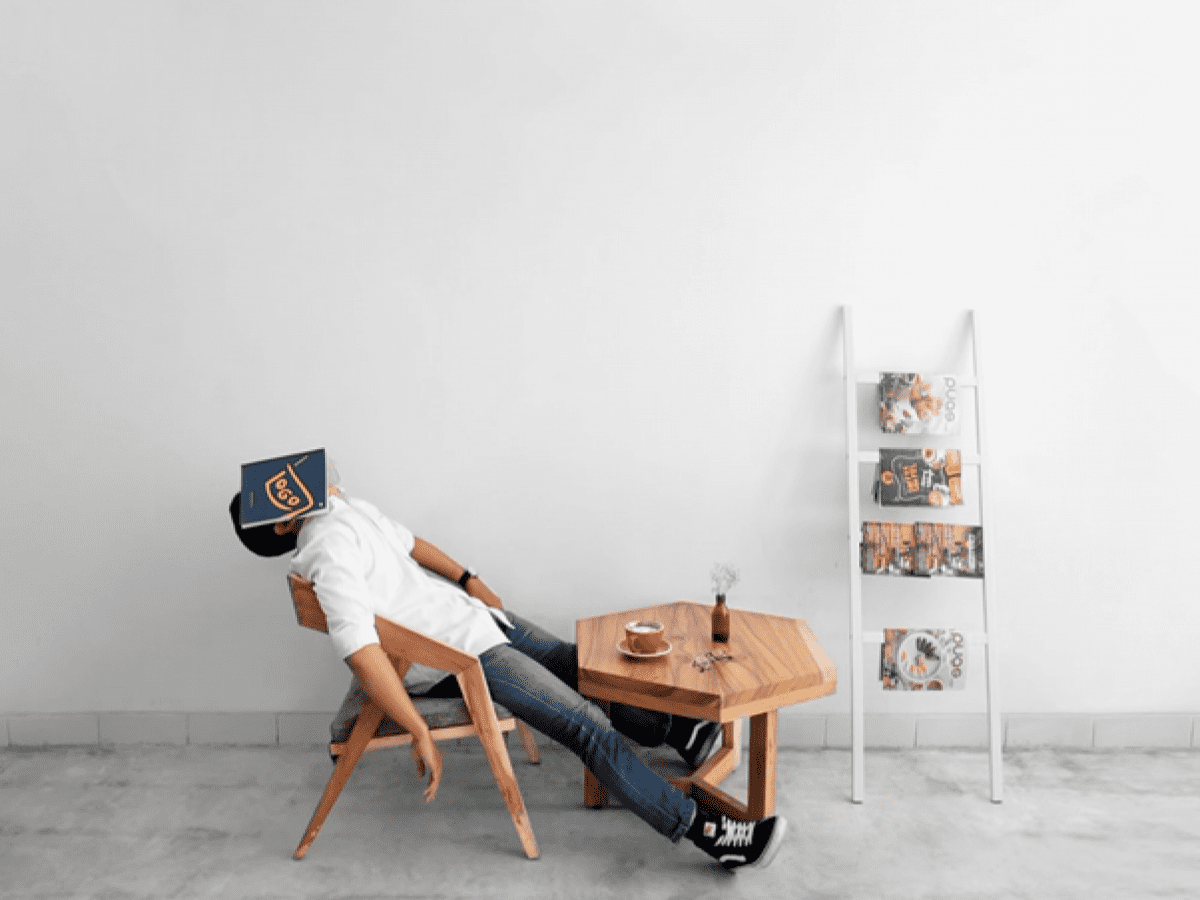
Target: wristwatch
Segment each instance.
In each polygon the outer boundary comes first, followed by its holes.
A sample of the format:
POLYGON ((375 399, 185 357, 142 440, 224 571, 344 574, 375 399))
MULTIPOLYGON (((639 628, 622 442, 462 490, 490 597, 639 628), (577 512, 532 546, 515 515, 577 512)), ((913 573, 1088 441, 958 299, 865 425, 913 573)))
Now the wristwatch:
POLYGON ((471 578, 477 577, 476 573, 465 566, 463 573, 457 581, 458 585, 465 590, 467 584, 471 578))

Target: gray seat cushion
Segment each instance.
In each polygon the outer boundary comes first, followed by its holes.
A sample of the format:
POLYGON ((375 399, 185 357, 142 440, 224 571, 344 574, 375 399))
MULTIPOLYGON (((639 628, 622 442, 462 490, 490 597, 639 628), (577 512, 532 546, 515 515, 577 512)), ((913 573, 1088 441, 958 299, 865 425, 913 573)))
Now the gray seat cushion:
MULTIPOLYGON (((416 695, 411 698, 419 713, 431 729, 471 724, 471 720, 464 700, 460 698, 429 698, 416 695)), ((353 678, 350 687, 331 724, 331 741, 340 744, 348 739, 357 717, 368 700, 367 694, 353 678)), ((406 734, 408 730, 385 715, 374 737, 406 734)), ((493 707, 498 718, 502 719, 511 717, 511 713, 501 705, 493 703, 493 707)))

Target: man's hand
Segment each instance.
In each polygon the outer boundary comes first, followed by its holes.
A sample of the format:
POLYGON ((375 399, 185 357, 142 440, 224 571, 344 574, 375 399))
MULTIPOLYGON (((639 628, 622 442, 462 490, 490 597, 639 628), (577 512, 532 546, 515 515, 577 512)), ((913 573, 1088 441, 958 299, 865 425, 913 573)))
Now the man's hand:
POLYGON ((388 716, 401 725, 413 736, 411 748, 419 777, 424 778, 428 769, 430 782, 425 791, 425 801, 431 801, 436 795, 440 782, 443 764, 442 757, 431 738, 428 727, 413 704, 393 663, 387 656, 379 644, 368 644, 347 658, 347 662, 359 683, 374 702, 384 709, 388 716))
POLYGON ((436 796, 440 783, 443 765, 442 755, 430 735, 428 727, 419 735, 413 735, 413 741, 410 745, 418 776, 424 778, 428 769, 430 780, 425 790, 424 795, 426 802, 432 801, 436 796))
MULTIPOLYGON (((452 582, 456 582, 464 572, 464 567, 435 546, 419 537, 414 537, 414 546, 410 554, 418 564, 452 582)), ((481 600, 486 605, 497 608, 503 608, 503 604, 499 597, 477 576, 468 580, 465 590, 471 596, 481 600)))

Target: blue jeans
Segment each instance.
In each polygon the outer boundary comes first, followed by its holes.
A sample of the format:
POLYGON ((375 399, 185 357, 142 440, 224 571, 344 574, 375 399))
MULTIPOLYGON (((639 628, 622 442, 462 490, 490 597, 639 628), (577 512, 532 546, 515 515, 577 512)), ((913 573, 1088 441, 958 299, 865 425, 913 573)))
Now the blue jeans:
POLYGON ((594 703, 578 694, 578 657, 576 645, 559 639, 527 620, 506 610, 515 627, 502 628, 510 643, 490 648, 479 657, 493 700, 508 708, 515 716, 576 754, 605 788, 654 829, 676 843, 688 829, 696 812, 695 802, 680 789, 653 772, 628 744, 622 734, 647 747, 662 744, 672 720, 670 715, 612 702, 609 717, 594 703))

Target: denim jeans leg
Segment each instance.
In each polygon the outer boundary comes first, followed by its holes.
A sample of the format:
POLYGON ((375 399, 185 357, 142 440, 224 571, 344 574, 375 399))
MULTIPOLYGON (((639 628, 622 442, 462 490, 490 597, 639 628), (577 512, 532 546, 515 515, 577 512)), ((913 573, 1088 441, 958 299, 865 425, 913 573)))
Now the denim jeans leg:
MULTIPOLYGON (((514 648, 540 663, 573 690, 578 691, 578 653, 576 644, 561 640, 539 626, 521 616, 506 610, 506 614, 515 623, 512 629, 502 629, 514 648)), ((644 747, 657 747, 663 743, 672 723, 671 714, 613 702, 609 709, 609 717, 614 727, 622 734, 644 747)))
POLYGON ((595 775, 602 785, 649 825, 672 841, 678 841, 690 825, 696 809, 694 801, 682 791, 652 771, 630 747, 598 706, 580 695, 539 662, 511 644, 502 644, 485 651, 479 658, 493 698, 531 726, 575 753, 595 775))

